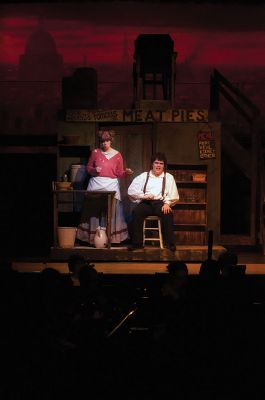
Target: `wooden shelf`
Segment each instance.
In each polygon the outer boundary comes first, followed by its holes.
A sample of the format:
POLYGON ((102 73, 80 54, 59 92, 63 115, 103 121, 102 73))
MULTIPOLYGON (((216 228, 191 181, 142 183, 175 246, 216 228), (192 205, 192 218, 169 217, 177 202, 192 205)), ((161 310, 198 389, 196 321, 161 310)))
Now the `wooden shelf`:
POLYGON ((205 202, 180 202, 176 203, 173 207, 173 208, 177 207, 176 208, 179 206, 186 206, 184 205, 191 206, 205 206, 208 204, 205 202))
POLYGON ((168 172, 174 176, 178 189, 180 197, 180 201, 175 204, 173 208, 174 230, 176 244, 206 244, 207 216, 207 165, 184 165, 172 164, 168 166, 168 172), (205 181, 196 181, 192 180, 192 173, 205 174, 205 181))
POLYGON ((180 227, 191 227, 189 226, 196 227, 206 227, 206 224, 202 224, 190 223, 184 223, 186 224, 178 223, 180 224, 175 224, 175 226, 180 227))
POLYGON ((58 147, 62 147, 63 148, 65 147, 70 148, 68 147, 75 148, 81 148, 86 147, 84 148, 89 148, 91 147, 87 144, 68 144, 58 143, 58 147))
POLYGON ((80 160, 83 159, 87 160, 90 154, 90 146, 88 145, 78 145, 62 144, 58 144, 58 158, 69 158, 69 163, 71 163, 71 159, 74 158, 79 158, 80 160))
POLYGON ((194 181, 188 180, 190 181, 184 181, 182 180, 178 181, 176 180, 177 185, 187 185, 191 184, 192 186, 196 185, 200 186, 198 185, 207 185, 207 184, 206 180, 205 182, 201 181, 203 182, 194 181))

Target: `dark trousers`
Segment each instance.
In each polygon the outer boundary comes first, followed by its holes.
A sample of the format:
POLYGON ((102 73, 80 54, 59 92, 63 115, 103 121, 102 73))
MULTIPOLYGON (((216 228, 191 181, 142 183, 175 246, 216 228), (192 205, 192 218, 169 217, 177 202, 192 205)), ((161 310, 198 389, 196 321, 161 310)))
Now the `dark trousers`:
POLYGON ((171 245, 175 244, 174 234, 173 219, 173 213, 165 214, 162 211, 163 202, 159 200, 153 201, 143 201, 137 205, 134 209, 132 213, 132 230, 131 234, 132 238, 132 244, 139 246, 143 245, 143 227, 144 219, 148 216, 153 215, 157 216, 161 218, 162 230, 164 242, 165 245, 171 245))

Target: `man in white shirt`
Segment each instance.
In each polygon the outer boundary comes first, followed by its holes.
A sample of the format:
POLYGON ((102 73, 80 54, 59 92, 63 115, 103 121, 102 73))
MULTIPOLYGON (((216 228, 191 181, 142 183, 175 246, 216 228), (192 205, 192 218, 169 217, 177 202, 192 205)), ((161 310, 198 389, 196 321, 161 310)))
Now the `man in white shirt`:
POLYGON ((151 160, 151 165, 152 169, 148 172, 145 172, 135 177, 128 189, 128 196, 132 202, 138 203, 134 209, 132 215, 132 245, 128 247, 128 250, 134 250, 139 248, 143 248, 143 226, 144 220, 147 216, 154 215, 159 216, 161 219, 165 246, 172 251, 176 250, 174 235, 174 231, 172 209, 171 207, 179 200, 179 193, 173 176, 166 172, 167 161, 165 155, 162 153, 156 153, 151 160))

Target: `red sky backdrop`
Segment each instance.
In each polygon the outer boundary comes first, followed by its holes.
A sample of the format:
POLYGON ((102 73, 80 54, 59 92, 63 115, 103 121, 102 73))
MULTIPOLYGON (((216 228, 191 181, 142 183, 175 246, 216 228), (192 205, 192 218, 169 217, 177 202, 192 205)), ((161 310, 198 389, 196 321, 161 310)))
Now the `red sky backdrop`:
POLYGON ((51 33, 55 40, 58 52, 62 55, 65 63, 82 64, 85 58, 89 66, 96 66, 100 64, 118 64, 123 63, 124 49, 124 43, 127 42, 130 64, 133 59, 134 41, 140 33, 169 33, 174 41, 175 49, 178 53, 177 62, 188 62, 199 65, 248 67, 265 66, 265 5, 250 5, 234 4, 230 5, 212 4, 174 4, 131 2, 93 2, 84 4, 80 3, 30 4, 8 4, 0 6, 0 64, 18 64, 19 56, 24 53, 26 41, 35 28, 39 17, 43 17, 47 31, 51 33))

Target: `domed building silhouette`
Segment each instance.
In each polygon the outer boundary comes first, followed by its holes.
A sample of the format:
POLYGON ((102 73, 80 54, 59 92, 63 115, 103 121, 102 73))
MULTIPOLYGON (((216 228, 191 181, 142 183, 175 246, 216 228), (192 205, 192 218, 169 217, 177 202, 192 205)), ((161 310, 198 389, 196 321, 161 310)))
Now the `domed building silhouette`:
POLYGON ((34 81, 60 81, 63 74, 63 57, 59 54, 57 52, 55 41, 51 34, 45 30, 43 21, 41 19, 34 32, 30 36, 26 45, 25 52, 24 54, 20 56, 19 65, 19 80, 34 81))

